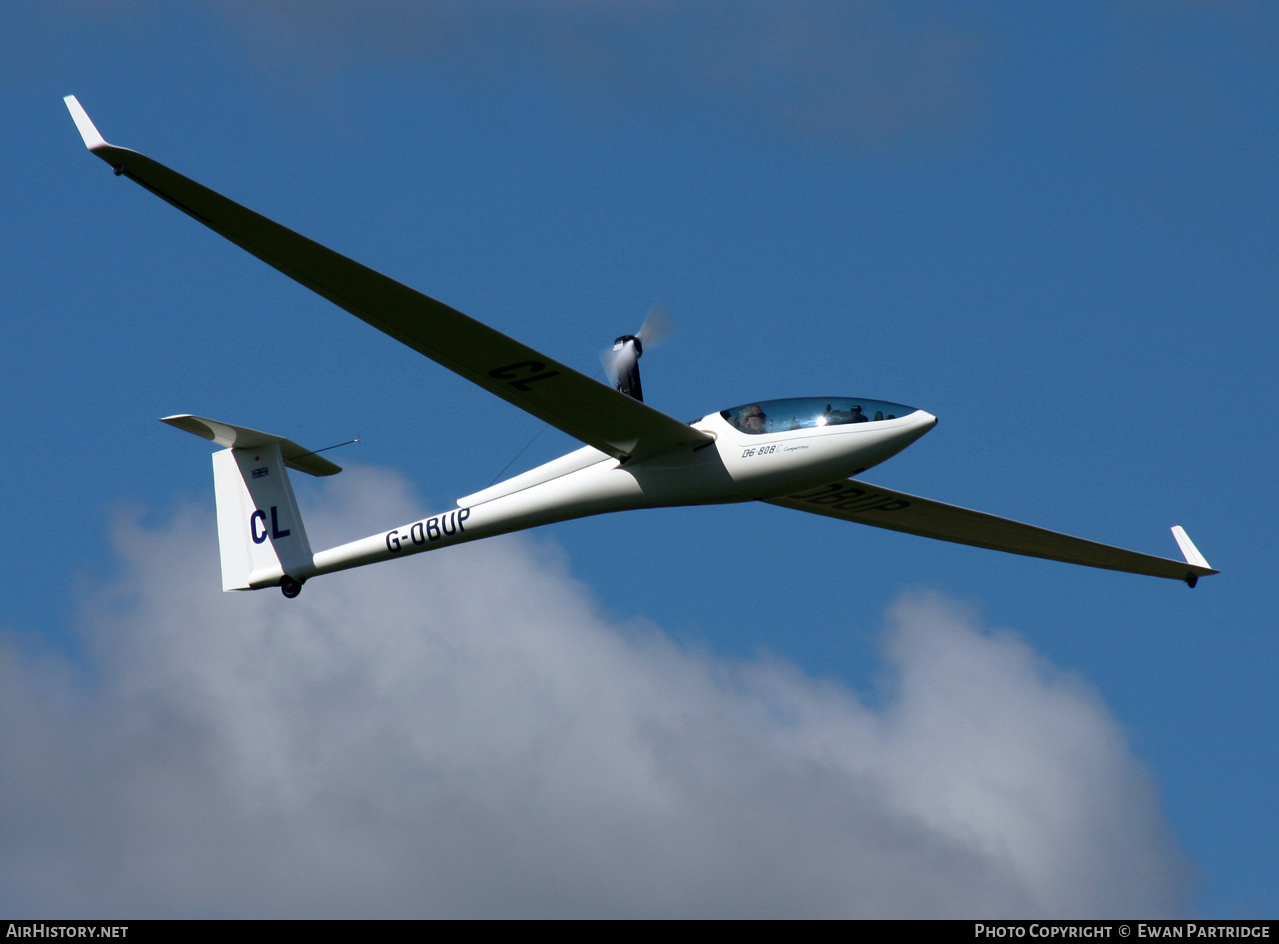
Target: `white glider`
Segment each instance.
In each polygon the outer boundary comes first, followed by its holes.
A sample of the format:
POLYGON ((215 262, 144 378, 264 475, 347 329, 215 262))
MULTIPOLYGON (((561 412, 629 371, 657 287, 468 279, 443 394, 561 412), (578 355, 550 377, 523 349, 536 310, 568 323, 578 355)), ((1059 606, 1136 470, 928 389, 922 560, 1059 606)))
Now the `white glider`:
POLYGON ((586 444, 568 455, 457 500, 457 508, 327 550, 311 551, 285 467, 315 475, 335 474, 340 468, 282 437, 186 414, 163 421, 224 446, 213 458, 224 591, 277 587, 292 598, 311 577, 460 543, 584 516, 637 508, 754 501, 957 543, 1107 569, 1182 580, 1193 588, 1200 576, 1215 574, 1181 527, 1172 528, 1184 561, 1147 555, 875 486, 852 478, 904 449, 936 425, 935 416, 909 406, 857 397, 823 397, 759 401, 712 413, 687 425, 643 403, 638 370, 644 335, 619 337, 609 360, 618 388, 610 388, 416 291, 320 245, 139 154, 106 143, 74 96, 64 99, 87 148, 114 169, 285 274, 404 344, 586 444))

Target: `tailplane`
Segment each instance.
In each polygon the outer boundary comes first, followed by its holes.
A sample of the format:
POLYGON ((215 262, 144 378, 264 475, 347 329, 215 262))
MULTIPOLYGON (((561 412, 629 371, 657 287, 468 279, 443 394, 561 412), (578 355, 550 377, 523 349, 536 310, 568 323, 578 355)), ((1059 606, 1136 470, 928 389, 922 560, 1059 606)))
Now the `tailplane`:
POLYGON ((223 587, 224 591, 279 586, 287 597, 296 596, 313 568, 313 557, 287 472, 287 467, 319 476, 336 474, 341 468, 283 437, 190 415, 176 415, 161 421, 227 447, 213 455, 214 476, 223 587))

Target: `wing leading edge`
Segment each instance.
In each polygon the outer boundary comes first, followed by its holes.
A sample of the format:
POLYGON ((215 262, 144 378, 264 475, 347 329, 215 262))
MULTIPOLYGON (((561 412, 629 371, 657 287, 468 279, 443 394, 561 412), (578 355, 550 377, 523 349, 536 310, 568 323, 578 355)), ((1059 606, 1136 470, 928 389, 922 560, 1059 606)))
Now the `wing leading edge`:
POLYGON ((619 459, 642 459, 710 443, 712 437, 598 382, 439 302, 313 241, 241 205, 139 153, 110 145, 104 140, 74 96, 64 99, 87 148, 114 169, 304 286, 432 360, 585 443, 619 459))
POLYGON ((988 514, 886 489, 851 479, 768 501, 778 506, 940 540, 1105 569, 1182 580, 1193 588, 1199 577, 1216 574, 1179 525, 1172 530, 1187 561, 1162 558, 1099 543, 988 514))

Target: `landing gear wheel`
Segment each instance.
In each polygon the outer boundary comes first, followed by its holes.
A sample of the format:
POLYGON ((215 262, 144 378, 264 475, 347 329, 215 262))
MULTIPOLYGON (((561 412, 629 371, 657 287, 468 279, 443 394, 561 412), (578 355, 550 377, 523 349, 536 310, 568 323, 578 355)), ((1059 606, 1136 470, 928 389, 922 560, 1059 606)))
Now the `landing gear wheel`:
POLYGON ((302 587, 302 582, 286 574, 281 580, 279 585, 282 592, 285 597, 290 599, 295 598, 300 594, 302 587))

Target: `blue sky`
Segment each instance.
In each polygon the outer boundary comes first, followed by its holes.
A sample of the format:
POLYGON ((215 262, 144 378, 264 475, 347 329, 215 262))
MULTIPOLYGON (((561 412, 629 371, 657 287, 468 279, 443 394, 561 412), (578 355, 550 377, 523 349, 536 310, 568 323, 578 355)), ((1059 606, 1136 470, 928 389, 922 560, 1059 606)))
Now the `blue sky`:
MULTIPOLYGON (((931 626, 963 626, 1039 680, 1035 693, 1074 691, 1098 726, 1098 753, 1151 786, 1155 799, 1120 818, 1154 817, 1174 891, 1161 898, 935 897, 923 913, 1131 911, 1147 902, 1190 914, 1272 917, 1277 913, 1275 643, 1273 443, 1263 420, 1275 395, 1279 14, 1263 3, 1075 4, 1020 9, 1001 4, 642 4, 631 8, 533 0, 496 7, 468 4, 61 3, 2 14, 3 121, 17 162, 3 192, 9 316, 4 386, 9 438, 4 664, 21 686, 4 724, 27 793, 10 783, 11 835, 43 783, 77 775, 74 747, 121 714, 132 679, 180 678, 187 652, 172 641, 220 613, 218 627, 305 620, 276 594, 220 595, 207 448, 154 421, 184 411, 273 431, 314 447, 361 436, 334 456, 379 498, 328 483, 298 483, 301 496, 342 540, 401 523, 372 513, 437 508, 488 484, 541 425, 320 300, 124 180, 84 151, 60 98, 74 92, 110 142, 133 148, 590 374, 600 350, 663 298, 678 332, 643 362, 647 401, 684 420, 755 398, 846 393, 912 403, 941 418, 933 433, 866 477, 875 483, 1166 556, 1177 553, 1168 526, 1183 524, 1220 574, 1196 587, 978 551, 756 506, 658 510, 568 523, 442 563, 434 555, 334 578, 321 599, 376 637, 389 612, 449 612, 479 633, 480 599, 512 573, 560 588, 610 646, 652 637, 715 683, 717 673, 794 672, 810 695, 829 688, 888 727, 912 680, 902 606, 931 626), (33 738, 63 745, 47 768, 30 751, 33 738), (50 671, 62 696, 48 704, 33 680, 50 671), (453 597, 394 601, 428 586, 453 597), (59 717, 47 731, 23 711, 59 717)), ((104 902, 162 912, 134 890, 81 880, 48 899, 10 884, 4 911, 70 913, 104 902)), ((248 890, 229 888, 214 901, 169 900, 176 913, 262 913, 248 890)), ((1053 736, 1048 725, 1015 743, 991 740, 989 758, 1002 771, 1053 736)), ((574 443, 552 429, 536 439, 511 472, 566 452, 574 443)), ((732 895, 699 901, 670 902, 669 913, 734 913, 732 895)), ((476 884, 523 855, 507 847, 473 866, 476 884)), ((31 872, 30 847, 11 841, 0 871, 31 872)), ((69 837, 55 844, 64 864, 100 861, 69 837)), ((283 669, 253 690, 268 700, 296 679, 283 669)), ((771 818, 777 796, 758 793, 741 815, 771 818)), ((281 844, 299 849, 316 819, 299 817, 281 844)), ((404 913, 403 903, 369 896, 360 913, 404 913)), ((332 900, 282 897, 288 913, 309 913, 332 900)), ((922 823, 950 802, 943 791, 917 808, 922 823)), ((502 625, 535 632, 542 617, 519 612, 502 625)), ((1062 775, 1045 773, 1021 786, 1051 794, 1062 775)), ((253 777, 266 775, 248 747, 234 756, 253 777)), ((47 796, 32 821, 61 821, 47 796)), ((401 636, 367 657, 394 661, 401 636)), ((296 656, 297 629, 271 644, 296 656)), ((423 769, 461 762, 444 748, 423 769)), ((175 683, 168 710, 190 711, 175 683)), ((822 912, 797 899, 780 913, 822 912)), ((963 741, 939 719, 937 739, 963 741)), ((560 911, 590 910, 566 894, 560 911)), ((609 890, 588 899, 608 914, 609 890)), ((1044 838, 1045 860, 1067 853, 1044 838)))

